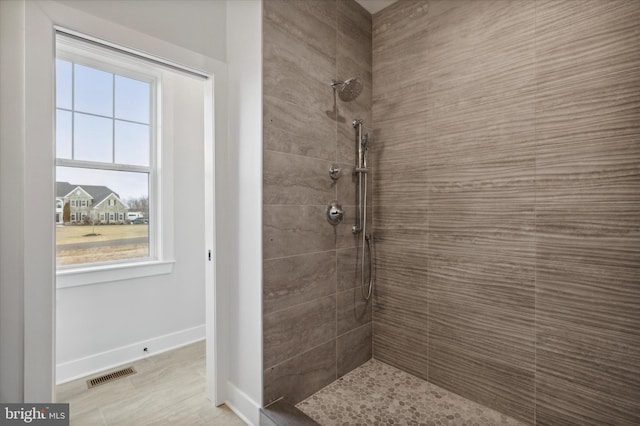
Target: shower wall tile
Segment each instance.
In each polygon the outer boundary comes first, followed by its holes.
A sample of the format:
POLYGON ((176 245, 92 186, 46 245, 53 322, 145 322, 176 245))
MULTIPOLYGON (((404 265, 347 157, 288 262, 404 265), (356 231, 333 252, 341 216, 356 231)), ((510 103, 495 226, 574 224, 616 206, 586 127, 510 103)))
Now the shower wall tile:
POLYGON ((428 361, 429 353, 427 331, 422 327, 418 328, 407 325, 403 320, 385 322, 377 321, 377 311, 374 315, 375 320, 373 323, 373 357, 378 360, 386 363, 423 379, 427 381, 428 369, 429 368, 428 361))
MULTIPOLYGON (((357 177, 354 173, 355 167, 354 163, 338 163, 342 170, 340 178, 336 181, 337 199, 344 205, 354 206, 358 204, 357 193, 357 177)), ((369 189, 368 193, 370 194, 370 185, 369 183, 369 189)))
POLYGON ((535 3, 528 0, 490 0, 479 2, 466 1, 452 2, 445 0, 429 0, 430 11, 428 21, 429 31, 427 49, 429 60, 429 71, 428 76, 431 81, 430 93, 433 97, 433 103, 474 100, 502 93, 517 92, 525 92, 532 89, 535 76, 532 72, 535 58, 535 3))
POLYGON ((509 363, 502 361, 500 357, 491 358, 466 352, 458 345, 449 345, 445 342, 438 341, 433 344, 430 340, 429 353, 430 360, 429 367, 429 373, 430 381, 453 392, 499 411, 528 424, 532 424, 534 417, 534 370, 526 370, 509 363))
POLYGON ((604 267, 611 266, 637 268, 640 263, 640 247, 638 243, 640 236, 640 202, 631 202, 621 199, 618 203, 595 199, 596 197, 584 196, 582 201, 553 201, 546 203, 544 202, 554 195, 542 196, 537 208, 537 251, 540 262, 550 262, 556 260, 562 260, 569 263, 592 264, 604 267))
POLYGON ((335 114, 330 80, 335 77, 336 59, 336 9, 335 0, 304 1, 276 0, 264 6, 264 54, 263 65, 264 121, 264 145, 265 149, 331 160, 335 160, 335 114))
MULTIPOLYGON (((335 58, 336 24, 336 0, 328 0, 301 1, 297 0, 269 0, 263 10, 263 21, 286 33, 288 37, 288 42, 277 44, 282 48, 287 48, 290 44, 302 43, 315 53, 321 54, 330 60, 335 58)), ((265 43, 270 42, 274 36, 270 31, 265 31, 265 43)), ((306 74, 313 70, 304 69, 306 74)))
POLYGON ((452 260, 460 256, 485 260, 489 258, 520 258, 527 262, 533 262, 535 257, 535 226, 534 203, 528 196, 519 196, 509 192, 504 196, 501 191, 477 191, 472 193, 457 193, 455 197, 450 194, 430 195, 430 204, 428 221, 429 231, 428 241, 429 253, 433 256, 439 255, 452 260))
MULTIPOLYGON (((512 172, 512 177, 517 178, 525 168, 533 169, 536 154, 535 127, 531 118, 535 113, 535 98, 531 92, 523 93, 515 91, 497 94, 477 100, 467 100, 438 105, 433 101, 426 114, 429 125, 429 137, 427 141, 429 153, 426 159, 430 168, 439 168, 439 172, 462 167, 463 176, 471 180, 476 176, 479 180, 488 175, 499 172, 506 177, 512 172)), ((533 77, 533 66, 528 71, 533 77)), ((530 173, 531 183, 534 173, 530 173)))
POLYGON ((536 425, 545 426, 554 426, 560 424, 568 426, 599 426, 605 424, 636 425, 640 421, 640 417, 631 415, 638 410, 636 401, 621 400, 611 396, 597 393, 589 388, 576 385, 570 380, 557 379, 541 372, 537 372, 536 393, 538 403, 536 410, 536 425))
POLYGON ((273 367, 266 368, 264 372, 264 397, 265 405, 281 397, 294 404, 304 399, 330 383, 336 380, 336 340, 327 342, 273 367))
POLYGON ((538 320, 537 324, 537 337, 538 341, 537 356, 538 363, 536 380, 538 424, 602 425, 607 424, 636 425, 640 420, 640 385, 637 379, 640 359, 637 334, 609 331, 606 326, 590 327, 573 322, 538 320))
POLYGON ((314 111, 315 119, 310 119, 309 112, 293 103, 284 102, 274 97, 263 96, 263 109, 264 130, 263 135, 264 149, 267 150, 283 152, 329 160, 335 160, 336 144, 335 146, 336 132, 333 119, 326 115, 326 107, 320 106, 314 111))
POLYGON ((363 121, 363 134, 368 134, 370 143, 375 143, 375 133, 373 126, 371 112, 371 85, 366 83, 360 95, 356 100, 349 102, 338 101, 337 140, 337 146, 338 160, 345 163, 353 164, 357 163, 357 132, 353 125, 354 119, 359 119, 363 121))
MULTIPOLYGON (((357 206, 353 205, 343 205, 344 212, 344 218, 342 222, 334 228, 337 236, 337 248, 342 249, 354 247, 361 247, 362 241, 362 234, 353 235, 352 228, 356 223, 358 212, 357 206)), ((371 225, 371 217, 373 210, 370 204, 367 208, 366 214, 368 218, 367 223, 371 225)), ((370 227, 367 232, 368 234, 370 231, 370 227)))
POLYGON ((329 177, 329 169, 332 163, 328 161, 264 150, 263 186, 263 202, 267 204, 318 205, 325 205, 331 200, 336 198, 336 191, 337 183, 329 177))
POLYGON ((270 259, 264 261, 263 272, 263 311, 265 315, 273 312, 336 293, 336 251, 331 251, 293 256, 284 258, 270 259))
POLYGON ((640 138, 640 54, 637 48, 640 38, 636 28, 640 16, 640 5, 631 1, 614 1, 608 4, 592 4, 588 9, 573 1, 565 5, 543 2, 538 9, 545 21, 538 38, 538 56, 539 94, 537 104, 537 125, 539 138, 538 183, 539 258, 545 261, 560 259, 570 262, 637 267, 640 260, 638 240, 640 236, 640 194, 639 188, 640 138))
POLYGON ((334 250, 336 242, 336 232, 326 219, 326 206, 299 206, 265 205, 263 212, 263 233, 264 259, 291 256, 298 254, 334 250))
POLYGON ((376 169, 376 178, 373 189, 373 198, 376 205, 382 204, 391 205, 425 205, 427 201, 427 180, 426 165, 417 165, 408 167, 401 163, 391 166, 386 166, 387 171, 380 166, 376 169), (384 186, 378 183, 384 181, 384 186))
POLYGON ((372 312, 372 305, 371 300, 368 301, 364 299, 359 285, 357 287, 337 294, 337 334, 341 335, 361 326, 371 322, 372 312))
POLYGON ((427 230, 426 226, 428 215, 428 208, 421 206, 400 206, 384 204, 374 206, 375 230, 375 238, 381 242, 389 242, 394 241, 412 245, 425 245, 427 242, 427 230))
MULTIPOLYGON (((361 270, 360 265, 360 259, 362 255, 360 248, 354 247, 353 248, 341 249, 337 250, 337 291, 340 292, 354 288, 359 287, 360 283, 361 270)), ((364 274, 366 283, 368 282, 369 276, 369 271, 367 267, 365 267, 364 274)))
POLYGON ((640 423, 640 409, 639 283, 640 241, 640 54, 640 2, 629 0, 598 1, 594 0, 489 0, 483 1, 409 0, 395 3, 374 16, 373 24, 374 224, 377 252, 374 310, 374 356, 527 423, 581 425, 640 423))
MULTIPOLYGON (((640 319, 637 313, 637 307, 640 302, 640 290, 637 285, 640 275, 640 270, 633 268, 602 267, 597 265, 577 265, 564 262, 547 263, 538 269, 539 285, 537 298, 540 304, 537 327, 537 355, 540 386, 546 402, 540 405, 548 404, 554 392, 547 382, 564 383, 561 387, 575 386, 584 390, 583 402, 591 407, 582 414, 592 424, 607 422, 615 424, 631 424, 640 418, 640 382, 638 378, 640 355, 638 344, 640 340, 640 319), (617 401, 614 407, 598 398, 617 401)), ((553 405, 539 409, 555 411, 559 420, 571 416, 571 411, 577 409, 569 405, 564 413, 553 405)), ((561 395, 560 400, 568 398, 561 395)))
POLYGON ((271 367, 314 347, 332 340, 336 339, 336 324, 335 320, 336 306, 336 297, 333 295, 297 305, 291 308, 264 315, 264 367, 271 367))
POLYGON ((534 325, 535 203, 535 128, 533 118, 535 111, 535 3, 522 0, 444 3, 430 0, 429 33, 425 48, 429 62, 427 74, 429 99, 425 114, 428 125, 427 151, 428 219, 429 381, 526 422, 533 422, 534 414, 535 329, 534 325))
MULTIPOLYGON (((374 357, 380 360, 409 372, 424 379, 428 378, 428 312, 427 283, 427 255, 426 246, 416 242, 413 238, 402 239, 406 234, 400 234, 387 239, 384 232, 378 232, 376 227, 376 260, 374 298, 374 357)), ((388 223, 390 217, 381 215, 388 223)))
POLYGON ((388 121, 378 112, 380 106, 376 103, 374 111, 376 125, 375 136, 375 142, 372 146, 373 162, 377 172, 379 170, 388 172, 399 171, 397 169, 425 171, 427 156, 425 151, 427 126, 424 120, 424 114, 412 112, 406 114, 403 120, 394 120, 388 121))
POLYGON ((430 247, 429 268, 428 272, 429 328, 429 381, 459 394, 528 422, 532 422, 534 407, 533 393, 535 364, 534 259, 510 257, 483 258, 473 251, 466 256, 460 253, 450 256, 430 247))
POLYGON ((640 3, 631 1, 557 3, 541 1, 536 9, 541 21, 537 38, 538 80, 536 119, 538 140, 537 171, 537 298, 538 302, 536 387, 538 396, 537 417, 539 424, 637 424, 640 420, 640 349, 638 331, 640 325, 639 294, 640 236, 640 175, 637 168, 640 163, 640 54, 637 47, 640 42, 637 25, 640 19, 640 3))
MULTIPOLYGON (((263 290, 264 404, 282 396, 294 404, 334 380, 339 362, 344 372, 371 358, 371 332, 365 333, 367 324, 371 325, 371 305, 346 297, 359 285, 356 248, 360 245, 360 237, 352 235, 351 228, 355 222, 356 184, 352 173, 356 158, 356 140, 352 119, 360 118, 371 127, 372 70, 371 65, 371 15, 353 0, 270 0, 263 5, 263 251, 263 290), (360 78, 365 88, 358 98, 350 102, 339 100, 331 86, 332 79, 344 80, 353 77, 360 78), (347 213, 343 223, 335 228, 326 221, 326 204, 337 198, 347 213), (328 167, 336 162, 344 169, 339 181, 330 180, 328 167)), ((369 199, 373 192, 370 184, 369 199)))
POLYGON ((372 323, 369 322, 361 326, 338 337, 336 342, 337 346, 337 377, 341 377, 372 358, 372 323))
POLYGON ((339 117, 337 124, 338 133, 337 138, 337 146, 338 160, 353 165, 357 160, 357 147, 355 137, 355 130, 352 125, 354 118, 363 120, 366 132, 372 133, 367 129, 372 128, 371 108, 372 86, 372 59, 371 16, 363 7, 354 1, 337 1, 337 17, 337 79, 359 78, 363 85, 363 92, 354 100, 349 102, 337 101, 337 106, 339 117))
MULTIPOLYGON (((372 26, 371 15, 361 5, 356 2, 348 1, 337 1, 337 33, 338 43, 337 47, 338 59, 338 70, 347 74, 338 78, 343 78, 349 76, 356 76, 362 79, 367 85, 371 86, 372 72, 372 26)), ((370 112, 370 103, 368 107, 370 112)))
POLYGON ((313 95, 327 92, 326 75, 335 72, 336 54, 335 46, 336 38, 334 28, 321 22, 316 22, 316 28, 320 28, 321 37, 309 39, 292 38, 289 30, 270 19, 266 19, 264 31, 270 35, 264 44, 265 94, 281 97, 291 102, 301 101, 310 96, 309 101, 316 99, 313 95), (287 83, 287 87, 278 86, 283 83, 287 83), (319 91, 320 87, 326 90, 319 91))
MULTIPOLYGON (((290 102, 305 108, 316 109, 331 105, 332 93, 330 82, 326 82, 326 77, 335 71, 335 48, 330 43, 335 43, 335 38, 317 39, 329 44, 326 48, 327 54, 321 53, 313 49, 305 42, 301 40, 291 40, 289 35, 280 27, 269 21, 265 21, 265 31, 270 34, 269 40, 264 44, 264 95, 274 97, 284 102, 290 102)), ((314 121, 322 117, 310 114, 309 119, 314 121)))
MULTIPOLYGON (((427 82, 419 81, 414 83, 404 85, 391 92, 377 93, 374 100, 376 104, 376 118, 375 125, 385 129, 390 125, 400 122, 409 122, 416 120, 417 124, 426 124, 418 116, 423 115, 427 107, 425 102, 429 85, 427 82)), ((400 136, 394 131, 392 135, 400 136)))
MULTIPOLYGON (((640 268, 628 267, 604 266, 589 262, 579 263, 565 262, 559 259, 555 261, 538 262, 536 273, 537 285, 538 314, 547 321, 553 322, 572 323, 576 326, 580 325, 594 329, 602 328, 603 333, 607 330, 615 334, 622 333, 637 336, 640 343, 640 317, 636 309, 640 302, 640 268)), ((640 357, 640 351, 635 354, 640 357)))
POLYGON ((426 245, 406 243, 405 241, 395 239, 387 240, 377 235, 376 240, 376 260, 375 277, 376 285, 391 285, 395 287, 400 287, 413 290, 416 295, 426 298, 427 290, 428 251, 426 245))
POLYGON ((374 106, 377 102, 378 96, 384 95, 388 93, 392 94, 415 83, 424 83, 424 71, 428 65, 424 44, 427 38, 428 24, 427 18, 429 7, 428 0, 408 0, 394 3, 374 16, 373 25, 373 82, 375 89, 374 106))

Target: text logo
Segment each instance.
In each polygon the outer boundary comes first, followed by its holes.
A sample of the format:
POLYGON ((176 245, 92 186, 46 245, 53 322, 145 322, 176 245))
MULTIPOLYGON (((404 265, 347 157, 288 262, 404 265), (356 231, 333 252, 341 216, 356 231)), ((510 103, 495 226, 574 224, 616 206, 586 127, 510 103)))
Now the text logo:
POLYGON ((2 426, 7 425, 28 425, 51 426, 69 426, 69 404, 58 403, 56 404, 0 404, 0 423, 2 426))

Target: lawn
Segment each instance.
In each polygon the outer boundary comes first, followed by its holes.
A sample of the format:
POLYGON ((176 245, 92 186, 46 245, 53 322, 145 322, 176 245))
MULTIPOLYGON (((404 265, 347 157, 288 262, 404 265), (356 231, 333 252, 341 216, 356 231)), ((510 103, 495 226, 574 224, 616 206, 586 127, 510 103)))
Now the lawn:
POLYGON ((56 225, 56 245, 117 240, 133 238, 148 237, 148 224, 136 224, 134 225, 96 225, 95 228, 90 225, 78 225, 70 226, 56 225), (85 236, 93 232, 98 236, 85 236))
POLYGON ((148 238, 148 224, 136 224, 134 225, 96 225, 94 229, 91 225, 56 226, 56 243, 58 247, 56 251, 56 262, 58 266, 119 260, 140 258, 148 256, 149 250, 148 243, 129 239, 148 238), (100 243, 107 242, 106 244, 90 244, 83 247, 76 244, 89 243, 100 243), (94 233, 98 235, 87 235, 94 233), (112 244, 108 241, 113 241, 113 246, 112 244))
POLYGON ((128 245, 119 246, 92 248, 64 250, 57 251, 56 262, 57 266, 72 265, 87 263, 104 262, 118 260, 142 258, 148 256, 148 244, 126 244, 128 245))

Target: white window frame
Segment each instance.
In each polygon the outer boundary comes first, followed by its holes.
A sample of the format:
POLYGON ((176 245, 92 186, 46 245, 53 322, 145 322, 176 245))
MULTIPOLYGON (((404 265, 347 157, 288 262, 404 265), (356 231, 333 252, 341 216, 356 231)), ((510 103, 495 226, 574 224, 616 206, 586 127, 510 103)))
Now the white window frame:
MULTIPOLYGON (((84 40, 76 34, 71 38, 59 33, 56 42, 56 58, 117 74, 123 76, 151 83, 150 158, 149 167, 123 164, 64 159, 56 158, 56 166, 94 168, 117 171, 149 173, 149 256, 147 257, 106 262, 61 266, 56 268, 57 288, 61 288, 115 281, 171 273, 173 269, 174 260, 163 255, 166 251, 164 245, 173 243, 170 238, 163 237, 164 230, 168 225, 163 222, 162 205, 161 145, 162 145, 161 128, 162 73, 156 65, 146 63, 142 60, 133 57, 125 52, 118 52, 98 46, 91 39, 84 40)), ((111 223, 117 222, 117 213, 105 213, 105 220, 111 223)), ((108 205, 117 206, 117 200, 110 199, 108 205)))

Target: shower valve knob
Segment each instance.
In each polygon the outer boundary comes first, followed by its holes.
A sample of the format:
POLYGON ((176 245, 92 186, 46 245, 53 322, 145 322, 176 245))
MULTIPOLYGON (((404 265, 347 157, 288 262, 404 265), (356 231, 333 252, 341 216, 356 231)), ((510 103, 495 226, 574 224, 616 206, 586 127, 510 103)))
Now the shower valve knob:
POLYGON ((329 169, 329 174, 331 178, 331 179, 336 180, 341 176, 341 168, 336 164, 332 164, 329 169))
POLYGON ((327 207, 327 220, 331 225, 336 226, 341 223, 344 217, 344 211, 339 203, 334 199, 327 207))

